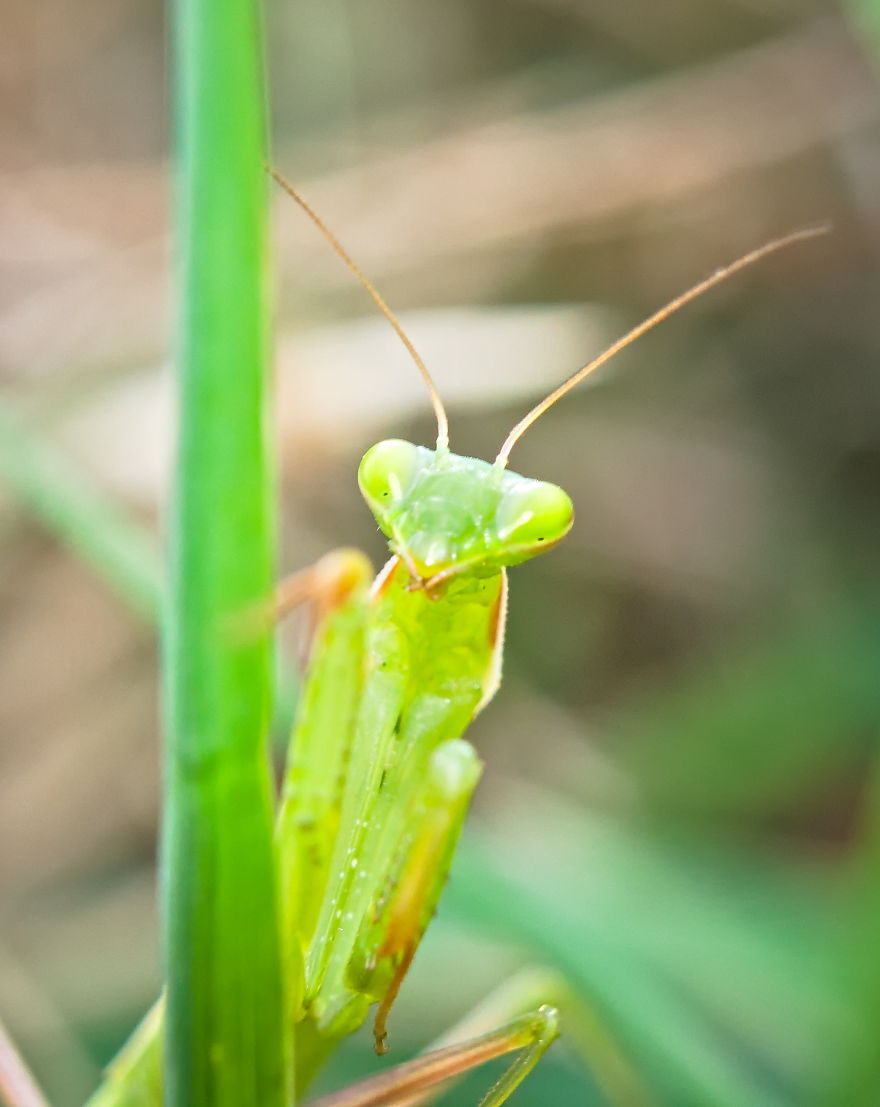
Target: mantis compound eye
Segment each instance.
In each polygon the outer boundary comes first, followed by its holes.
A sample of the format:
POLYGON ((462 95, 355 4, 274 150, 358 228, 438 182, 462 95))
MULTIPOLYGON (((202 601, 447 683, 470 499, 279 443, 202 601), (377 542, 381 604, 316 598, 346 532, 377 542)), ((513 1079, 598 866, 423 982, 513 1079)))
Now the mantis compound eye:
POLYGON ((573 523, 573 506, 570 497, 559 487, 550 483, 525 480, 506 491, 499 505, 496 515, 497 536, 507 546, 516 549, 534 549, 537 553, 542 545, 551 545, 562 539, 573 523))
POLYGON ((358 475, 359 486, 367 502, 374 511, 383 512, 393 505, 406 492, 420 468, 420 452, 418 447, 406 441, 393 439, 380 442, 367 451, 360 464, 358 475))

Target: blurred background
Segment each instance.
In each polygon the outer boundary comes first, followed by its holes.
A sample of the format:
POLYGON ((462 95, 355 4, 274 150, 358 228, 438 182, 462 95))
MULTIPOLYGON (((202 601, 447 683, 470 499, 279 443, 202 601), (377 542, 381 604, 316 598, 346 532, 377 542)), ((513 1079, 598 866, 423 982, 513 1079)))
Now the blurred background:
MULTIPOLYGON (((513 469, 565 485, 577 505, 576 527, 562 547, 513 573, 504 689, 470 732, 488 766, 450 886, 391 1020, 392 1062, 423 1046, 507 978, 529 966, 560 971, 634 1067, 647 1092, 626 1102, 690 1105, 874 1104, 880 1100, 880 798, 877 739, 880 716, 880 327, 879 7, 819 0, 271 0, 266 6, 276 162, 316 206, 395 307, 433 370, 450 411, 454 449, 491 458, 525 408, 629 326, 720 264, 787 230, 828 221, 832 233, 773 257, 715 291, 616 360, 532 429, 513 453, 513 469)), ((155 911, 158 733, 154 607, 162 510, 173 434, 169 372, 168 134, 162 6, 147 0, 6 0, 0 55, 0 774, 0 1010, 58 1107, 80 1103, 159 987, 155 911)), ((354 280, 289 200, 277 196, 273 232, 276 273, 282 571, 298 568, 337 543, 383 552, 354 480, 359 455, 380 436, 432 442, 430 409, 416 373, 354 280)), ((606 1103, 571 1046, 560 1042, 513 1099, 519 1105, 606 1103)), ((327 1089, 374 1068, 367 1037, 350 1043, 326 1075, 327 1089)), ((284 635, 278 671, 295 670, 295 628, 284 635)), ((473 1104, 487 1074, 447 1098, 473 1104)), ((281 748, 292 699, 281 695, 276 735, 281 748)))

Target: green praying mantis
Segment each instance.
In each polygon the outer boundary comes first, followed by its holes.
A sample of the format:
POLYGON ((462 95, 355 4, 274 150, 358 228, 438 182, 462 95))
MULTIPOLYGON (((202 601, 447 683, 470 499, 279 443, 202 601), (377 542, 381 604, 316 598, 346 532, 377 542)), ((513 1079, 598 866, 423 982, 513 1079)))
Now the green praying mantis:
MULTIPOLYGON (((314 222, 362 284, 403 341, 424 380, 438 424, 434 450, 396 439, 379 442, 364 455, 357 474, 360 489, 389 545, 391 557, 375 580, 361 553, 338 551, 292 582, 279 598, 282 609, 311 597, 323 608, 285 780, 279 827, 285 932, 297 936, 290 951, 290 975, 297 980, 297 1018, 311 1020, 318 1034, 336 1038, 357 1028, 377 1001, 374 1032, 377 1052, 385 1052, 387 1016, 438 900, 480 767, 475 750, 462 736, 471 719, 491 700, 500 683, 507 595, 507 569, 551 549, 569 533, 575 515, 571 499, 559 486, 511 473, 506 464, 517 441, 550 407, 626 346, 693 299, 767 254, 819 232, 815 229, 796 231, 750 252, 677 297, 563 382, 513 427, 492 463, 450 452, 447 414, 429 371, 391 310, 314 210, 277 172, 274 178, 314 222)), ((557 1036, 558 1012, 546 1004, 482 1039, 397 1069, 377 1082, 326 1101, 340 1106, 403 1102, 483 1059, 485 1050, 521 1050, 518 1058, 484 1098, 480 1107, 500 1107, 557 1036)))
MULTIPOLYGON (((388 1015, 440 897, 481 765, 475 749, 463 736, 472 718, 490 701, 500 684, 509 568, 537 556, 562 541, 574 522, 573 502, 560 487, 510 472, 507 461, 518 440, 548 409, 625 347, 703 293, 774 251, 823 232, 824 228, 798 230, 749 252, 682 293, 565 380, 513 427, 492 463, 458 455, 450 451, 447 414, 429 371, 392 311, 312 207, 274 170, 273 178, 298 203, 359 280, 403 342, 425 382, 438 424, 435 449, 399 440, 382 441, 367 451, 357 472, 360 490, 389 544, 391 558, 375 578, 367 557, 355 550, 337 550, 280 585, 272 617, 305 605, 311 614, 309 659, 282 784, 275 839, 281 883, 285 986, 294 1042, 298 1098, 340 1039, 360 1027, 375 1003, 374 1039, 377 1052, 386 1052, 388 1015)), ((501 1107, 559 1034, 559 1013, 550 1003, 540 1003, 485 1034, 431 1052, 316 1102, 321 1107, 397 1107, 424 1102, 442 1086, 476 1065, 510 1052, 516 1059, 484 1096, 479 1107, 501 1107)), ((111 1068, 91 1107, 158 1106, 161 1102, 160 1004, 111 1068)))

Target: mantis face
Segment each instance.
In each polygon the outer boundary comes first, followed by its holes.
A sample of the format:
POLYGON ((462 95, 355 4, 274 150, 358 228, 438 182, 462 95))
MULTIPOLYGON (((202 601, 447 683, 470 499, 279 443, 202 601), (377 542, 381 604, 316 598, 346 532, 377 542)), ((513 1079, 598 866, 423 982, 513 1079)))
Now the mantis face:
POLYGON ((444 581, 464 571, 487 574, 531 558, 558 543, 571 528, 574 508, 568 495, 556 485, 527 478, 490 463, 440 450, 436 451, 401 440, 385 440, 370 449, 361 461, 358 477, 360 489, 393 550, 419 580, 427 585, 444 581))

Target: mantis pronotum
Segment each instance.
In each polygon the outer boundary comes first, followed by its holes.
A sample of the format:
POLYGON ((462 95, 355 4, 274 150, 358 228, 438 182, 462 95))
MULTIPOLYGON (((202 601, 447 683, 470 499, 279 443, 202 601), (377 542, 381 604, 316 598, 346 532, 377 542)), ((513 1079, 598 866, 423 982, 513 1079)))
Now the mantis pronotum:
MULTIPOLYGON (((366 289, 406 346, 425 382, 437 420, 437 441, 434 450, 399 440, 382 441, 365 453, 358 476, 361 492, 388 540, 392 556, 375 580, 363 555, 339 550, 281 588, 279 612, 303 601, 315 602, 318 613, 312 656, 285 781, 279 830, 289 974, 295 985, 295 1017, 320 1038, 334 1040, 361 1025, 372 1002, 378 1002, 374 1033, 377 1052, 385 1052, 387 1016, 440 895, 480 765, 473 747, 461 737, 470 720, 494 695, 500 680, 508 569, 560 543, 573 523, 573 505, 562 488, 509 472, 507 462, 517 440, 549 408, 623 348, 701 294, 770 253, 821 232, 821 228, 796 231, 753 250, 681 294, 563 382, 514 426, 492 463, 451 453, 446 412, 428 369, 388 306, 317 214, 277 172, 272 175, 301 206, 366 289)), ((434 1085, 501 1052, 520 1050, 520 1056, 483 1100, 482 1107, 501 1105, 557 1035, 557 1011, 545 1005, 492 1033, 407 1064, 321 1102, 330 1107, 415 1103, 434 1085)))

